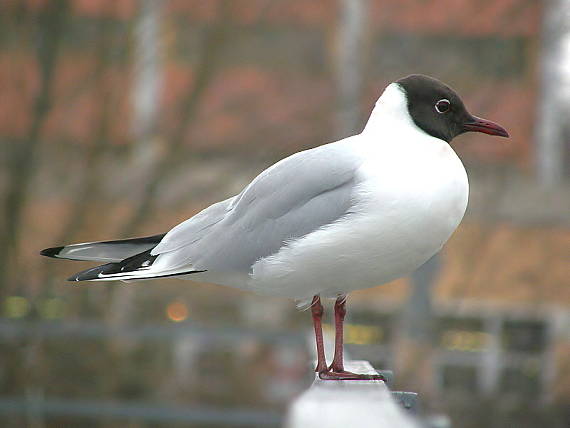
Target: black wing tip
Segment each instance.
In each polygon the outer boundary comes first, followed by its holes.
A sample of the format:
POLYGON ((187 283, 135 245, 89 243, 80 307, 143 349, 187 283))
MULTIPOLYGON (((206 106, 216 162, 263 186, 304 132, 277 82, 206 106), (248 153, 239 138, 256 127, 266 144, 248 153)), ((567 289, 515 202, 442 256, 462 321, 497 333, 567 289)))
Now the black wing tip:
POLYGON ((87 281, 91 279, 95 279, 96 278, 92 277, 86 275, 85 276, 86 272, 80 272, 78 273, 77 273, 68 278, 67 279, 66 281, 70 282, 74 282, 87 281))
POLYGON ((74 282, 95 280, 100 278, 99 274, 104 273, 114 272, 116 268, 117 263, 111 263, 107 264, 101 265, 76 273, 67 279, 67 281, 74 282))
MULTIPOLYGON (((96 278, 82 278, 80 275, 76 274, 66 279, 66 281, 74 283, 86 281, 89 281, 96 278)), ((72 285, 71 283, 70 285, 72 285)))
POLYGON ((60 247, 55 247, 44 249, 40 251, 40 255, 53 258, 57 258, 58 254, 64 249, 64 246, 58 246, 60 247))

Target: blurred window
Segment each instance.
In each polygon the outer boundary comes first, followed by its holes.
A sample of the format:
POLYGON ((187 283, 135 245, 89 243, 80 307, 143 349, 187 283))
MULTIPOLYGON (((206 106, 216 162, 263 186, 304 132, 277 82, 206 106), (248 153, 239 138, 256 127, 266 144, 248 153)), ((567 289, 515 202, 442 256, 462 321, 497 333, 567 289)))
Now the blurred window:
POLYGON ((548 351, 548 326, 544 320, 530 319, 510 319, 506 316, 495 316, 490 318, 476 317, 443 316, 438 319, 437 342, 439 347, 437 361, 437 377, 440 381, 440 387, 444 390, 454 391, 460 389, 473 393, 481 392, 483 385, 488 392, 515 393, 519 395, 538 396, 543 390, 539 374, 545 370, 544 354, 548 351), (493 374, 491 383, 488 382, 489 372, 493 374), (478 382, 478 377, 487 381, 478 382))
POLYGON ((438 341, 441 348, 452 351, 473 352, 480 352, 485 350, 489 341, 489 335, 484 330, 484 323, 482 319, 472 318, 464 318, 444 317, 439 319, 438 328, 438 341))
POLYGON ((478 391, 478 376, 477 367, 473 366, 469 366, 453 365, 449 364, 441 367, 440 375, 442 387, 446 390, 457 391, 457 390, 466 391, 478 391))
POLYGON ((534 397, 539 396, 542 388, 539 376, 540 372, 540 361, 533 359, 529 359, 521 364, 517 364, 516 367, 505 367, 502 371, 499 382, 499 390, 503 392, 516 394, 518 396, 534 397))
POLYGON ((360 310, 356 309, 350 312, 345 325, 345 342, 351 358, 367 360, 375 367, 385 369, 392 368, 394 355, 392 347, 394 339, 394 315, 391 311, 381 312, 377 310, 360 310))
POLYGON ((391 314, 376 313, 369 311, 359 311, 351 314, 350 318, 345 325, 345 343, 350 344, 362 345, 371 344, 388 344, 392 339, 392 318, 391 314))
POLYGON ((532 320, 523 320, 521 321, 506 321, 504 324, 502 338, 502 345, 505 350, 510 351, 537 353, 544 351, 546 344, 546 327, 544 322, 532 320))

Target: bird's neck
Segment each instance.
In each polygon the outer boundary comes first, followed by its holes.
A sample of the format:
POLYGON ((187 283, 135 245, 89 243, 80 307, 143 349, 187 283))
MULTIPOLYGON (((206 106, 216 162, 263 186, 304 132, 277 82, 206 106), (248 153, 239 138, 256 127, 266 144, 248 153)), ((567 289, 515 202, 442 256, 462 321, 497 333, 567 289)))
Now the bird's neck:
POLYGON ((376 134, 381 135, 387 132, 391 133, 392 131, 410 129, 418 129, 413 121, 408 111, 406 95, 403 89, 396 83, 392 83, 387 87, 378 100, 362 133, 364 135, 371 135, 376 134))

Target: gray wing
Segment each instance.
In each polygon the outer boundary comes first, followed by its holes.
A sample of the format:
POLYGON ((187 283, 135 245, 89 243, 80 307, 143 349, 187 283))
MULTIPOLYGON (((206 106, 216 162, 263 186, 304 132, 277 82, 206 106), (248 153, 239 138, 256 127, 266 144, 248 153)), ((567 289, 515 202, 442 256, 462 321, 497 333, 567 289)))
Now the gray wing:
POLYGON ((351 205, 356 171, 361 161, 340 141, 295 154, 277 163, 260 174, 238 195, 210 207, 171 230, 153 251, 153 255, 169 253, 169 268, 175 268, 189 264, 195 269, 219 272, 248 272, 255 261, 275 253, 288 241, 301 237, 340 218, 348 211, 351 205))
POLYGON ((222 221, 231 209, 231 205, 237 196, 235 196, 214 204, 203 210, 189 219, 179 224, 169 231, 156 247, 152 250, 151 254, 155 255, 175 251, 195 244, 207 235, 215 225, 222 221))

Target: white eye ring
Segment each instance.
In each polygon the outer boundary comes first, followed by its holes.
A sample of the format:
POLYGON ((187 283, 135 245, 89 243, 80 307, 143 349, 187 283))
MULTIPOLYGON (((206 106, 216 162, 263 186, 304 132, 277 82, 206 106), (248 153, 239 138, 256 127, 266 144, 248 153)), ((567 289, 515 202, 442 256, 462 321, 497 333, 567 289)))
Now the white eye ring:
POLYGON ((442 99, 438 101, 437 101, 434 107, 437 112, 441 114, 448 112, 450 108, 451 104, 449 100, 447 99, 442 99), (444 106, 440 106, 440 102, 441 103, 447 108, 443 109, 441 108, 444 106))

